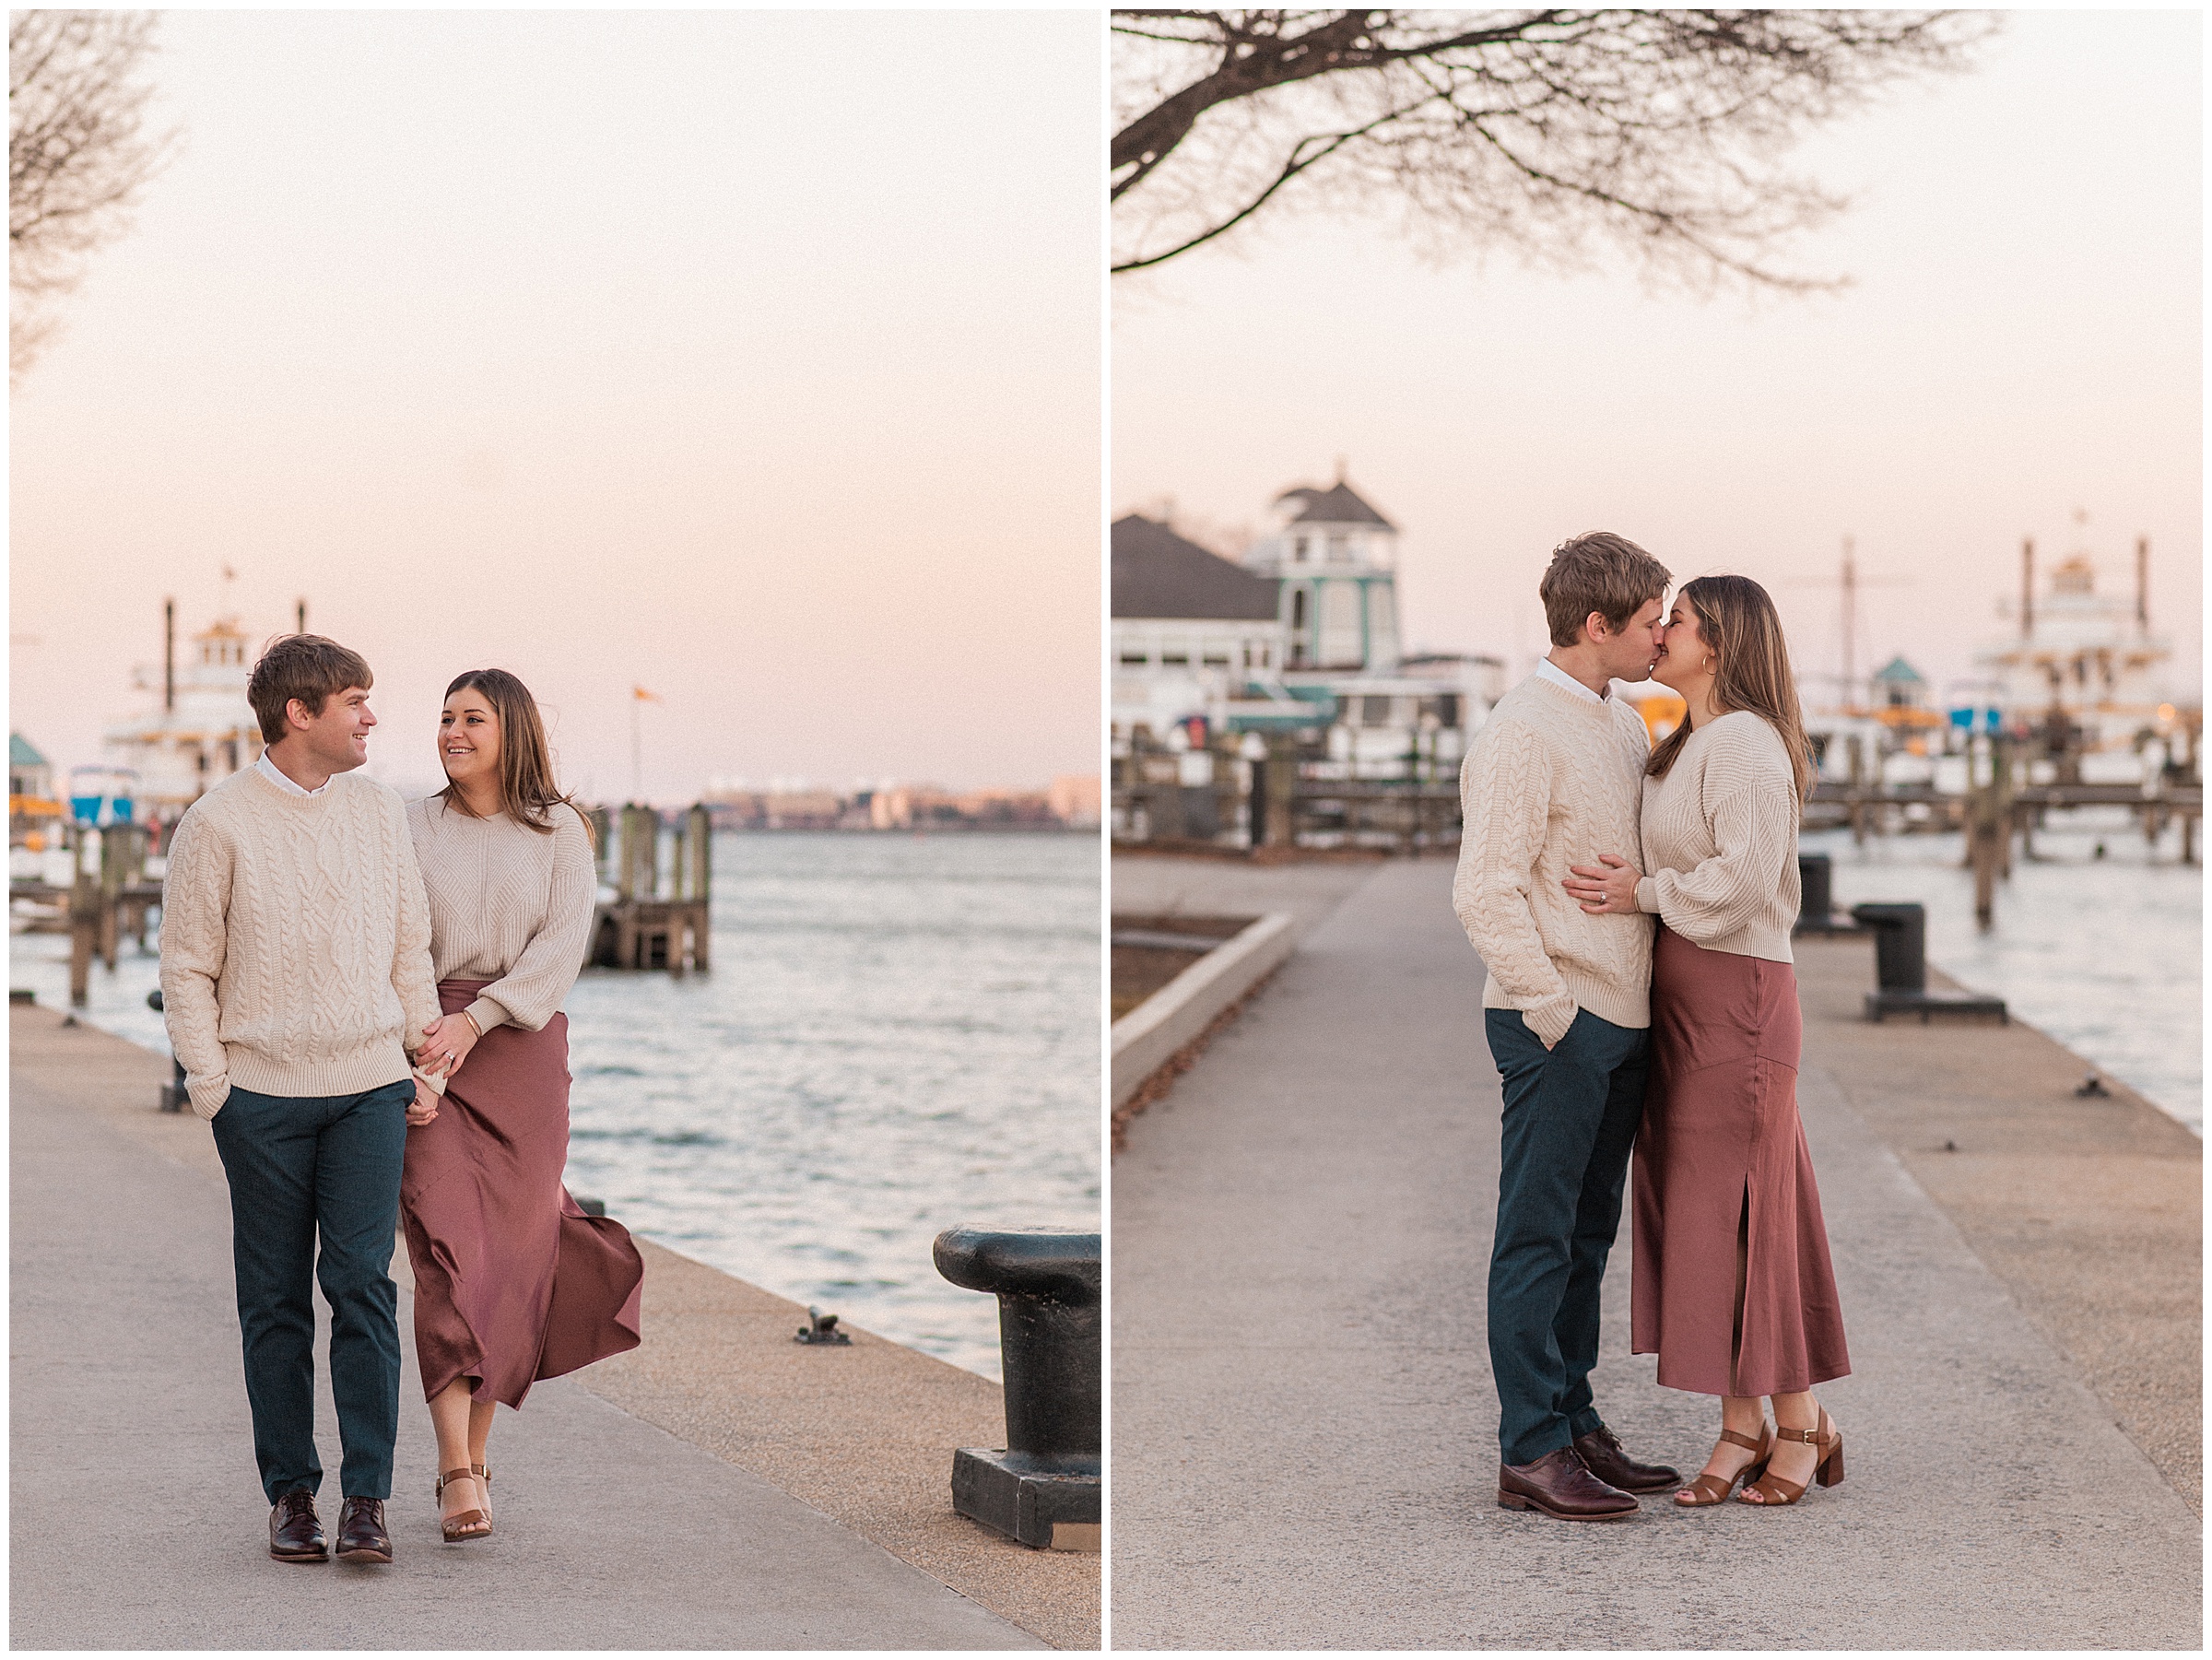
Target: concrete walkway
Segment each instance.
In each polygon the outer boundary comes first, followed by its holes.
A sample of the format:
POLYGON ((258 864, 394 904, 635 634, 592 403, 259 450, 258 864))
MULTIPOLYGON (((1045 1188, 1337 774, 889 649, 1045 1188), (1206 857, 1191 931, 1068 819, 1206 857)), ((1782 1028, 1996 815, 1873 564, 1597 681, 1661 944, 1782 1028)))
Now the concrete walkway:
MULTIPOLYGON (((1799 1091, 1831 1236, 1856 1374, 1819 1391, 1847 1436, 1849 1479, 1789 1511, 1677 1511, 1662 1499, 1624 1526, 1577 1526, 1496 1507, 1496 1407, 1485 1345, 1484 1284, 1496 1189, 1499 1091, 1481 1030, 1481 969, 1451 912, 1449 861, 1384 865, 1321 922, 1277 979, 1165 1099, 1130 1125, 1130 1150, 1114 1162, 1112 1609, 1115 1647, 1914 1648, 2198 1648, 2201 1543, 2195 1516, 1870 1126, 1810 1047, 1799 1091)), ((1657 1388, 1652 1358, 1628 1355, 1626 1233, 1609 1277, 1598 1402, 1632 1450, 1695 1469, 1710 1449, 1718 1413, 1706 1399, 1657 1388)))
MULTIPOLYGON (((478 1545, 443 1546, 429 1488, 435 1459, 412 1356, 410 1311, 403 1293, 400 1326, 407 1344, 392 1522, 398 1560, 387 1570, 277 1563, 265 1555, 265 1507, 254 1478, 231 1284, 228 1195, 190 1119, 161 1124, 175 1150, 119 1123, 102 1076, 126 1079, 148 1107, 144 1054, 100 1032, 55 1030, 52 1014, 17 1010, 11 1101, 10 1642, 17 1648, 1018 1648, 1043 1642, 773 1484, 615 1407, 570 1379, 537 1385, 524 1412, 500 1414, 493 1443, 499 1535, 478 1545)), ((337 1516, 336 1432, 323 1373, 324 1521, 337 1516)))

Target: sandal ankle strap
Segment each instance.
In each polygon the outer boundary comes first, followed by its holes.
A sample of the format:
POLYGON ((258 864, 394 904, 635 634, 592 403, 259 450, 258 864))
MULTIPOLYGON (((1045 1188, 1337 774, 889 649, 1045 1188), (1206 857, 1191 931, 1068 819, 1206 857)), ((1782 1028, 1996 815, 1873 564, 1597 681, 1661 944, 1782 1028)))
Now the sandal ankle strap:
POLYGON ((1724 1429, 1720 1433, 1719 1440, 1755 1452, 1764 1451, 1764 1442, 1755 1441, 1735 1431, 1724 1429))

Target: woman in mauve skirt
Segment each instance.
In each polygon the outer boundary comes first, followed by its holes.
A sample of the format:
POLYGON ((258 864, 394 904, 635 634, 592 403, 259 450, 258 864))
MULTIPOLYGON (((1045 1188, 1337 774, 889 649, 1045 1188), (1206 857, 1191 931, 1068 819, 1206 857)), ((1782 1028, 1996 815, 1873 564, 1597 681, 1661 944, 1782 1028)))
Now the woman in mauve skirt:
POLYGON ((1652 983, 1653 1066, 1634 1160, 1631 1349, 1656 1354, 1661 1384, 1722 1397, 1722 1435, 1701 1474, 1674 1497, 1685 1508, 1722 1503, 1742 1481, 1742 1502, 1783 1505, 1843 1478, 1841 1435, 1810 1391, 1851 1369, 1815 1176, 1794 1096, 1802 1029, 1789 940, 1801 900, 1795 850, 1800 809, 1813 774, 1783 635, 1769 595, 1747 578, 1717 575, 1685 584, 1665 627, 1654 677, 1685 698, 1687 720, 1652 752, 1640 828, 1648 876, 1615 855, 1576 869, 1568 886, 1588 911, 1639 911, 1658 916, 1652 983))
POLYGON ((401 1206, 414 1279, 417 1353, 439 1446, 441 1532, 449 1542, 482 1538, 491 1532, 488 1439, 496 1403, 520 1407, 532 1383, 639 1345, 642 1262, 625 1228, 584 1214, 563 1187, 569 1129, 565 998, 582 963, 594 911, 596 879, 590 829, 555 785, 541 718, 526 688, 504 670, 464 674, 448 688, 439 746, 449 788, 408 807, 410 829, 429 901, 441 1018, 430 1027, 418 1063, 444 1089, 436 1105, 410 1112, 401 1206))

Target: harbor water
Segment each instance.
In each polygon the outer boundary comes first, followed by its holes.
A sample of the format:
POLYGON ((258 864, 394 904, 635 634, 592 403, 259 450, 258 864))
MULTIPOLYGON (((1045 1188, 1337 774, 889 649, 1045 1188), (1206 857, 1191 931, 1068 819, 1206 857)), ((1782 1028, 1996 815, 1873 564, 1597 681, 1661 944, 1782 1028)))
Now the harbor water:
POLYGON ((1968 988, 2006 997, 2011 1014, 2055 1038, 2202 1136, 2202 867, 2181 863, 2178 826, 2151 847, 2125 809, 2092 807, 2054 814, 2033 836, 2034 859, 2015 858, 2012 877, 1997 887, 1993 928, 1980 933, 1973 913, 1973 880, 1959 833, 1872 836, 1856 848, 1847 830, 1807 833, 1803 850, 1831 854, 1835 904, 1914 901, 1927 907, 1927 959, 1968 988))
MULTIPOLYGON (((722 834, 716 835, 710 973, 688 976, 587 970, 570 996, 571 1095, 571 1191, 600 1198, 631 1230, 752 1282, 995 1379, 1000 1370, 995 1301, 942 1280, 930 1260, 934 1236, 955 1224, 1100 1228, 1100 857, 1096 837, 1077 835, 722 834)), ((124 944, 115 974, 94 966, 88 1015, 93 1023, 167 1054, 160 1018, 144 1006, 159 965, 124 944)), ((20 935, 11 940, 11 986, 34 988, 45 1007, 66 1007, 66 936, 20 935)))

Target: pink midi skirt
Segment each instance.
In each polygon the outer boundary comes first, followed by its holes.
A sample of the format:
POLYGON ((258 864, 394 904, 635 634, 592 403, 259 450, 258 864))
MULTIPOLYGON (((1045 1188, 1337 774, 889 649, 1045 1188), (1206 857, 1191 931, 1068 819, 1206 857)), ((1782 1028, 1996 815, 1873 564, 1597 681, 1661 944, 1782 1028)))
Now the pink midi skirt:
MULTIPOLYGON (((433 1399, 457 1378, 468 1378, 474 1398, 520 1407, 533 1381, 561 1375, 641 1342, 641 1257, 619 1222, 585 1215, 563 1186, 569 1128, 566 1016, 557 1013, 540 1031, 500 1024, 484 1034, 450 1081, 434 1121, 407 1132, 401 1198, 404 1225, 415 1282, 415 1332, 426 1399, 433 1399)), ((437 987, 444 1013, 465 1009, 487 983, 448 980, 437 987)))
POLYGON ((1756 1396, 1799 1392, 1849 1373, 1850 1365, 1814 1172, 1794 1098, 1803 1022, 1791 965, 1699 948, 1661 925, 1655 938, 1652 992, 1653 1064, 1634 1159, 1631 1348, 1657 1355, 1660 1383, 1697 1394, 1756 1396), (1739 1235, 1747 1244, 1740 1352, 1736 1348, 1735 1300, 1739 1235))

